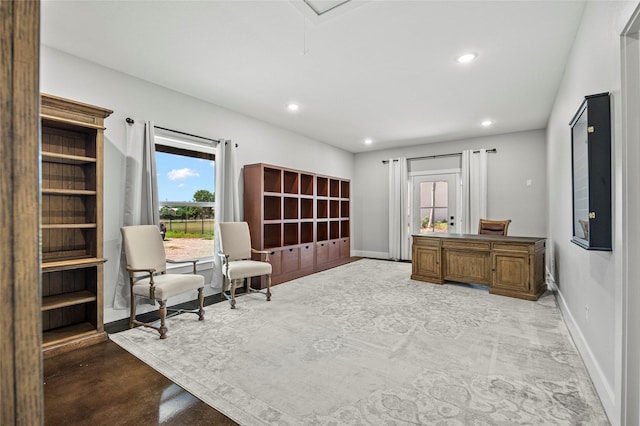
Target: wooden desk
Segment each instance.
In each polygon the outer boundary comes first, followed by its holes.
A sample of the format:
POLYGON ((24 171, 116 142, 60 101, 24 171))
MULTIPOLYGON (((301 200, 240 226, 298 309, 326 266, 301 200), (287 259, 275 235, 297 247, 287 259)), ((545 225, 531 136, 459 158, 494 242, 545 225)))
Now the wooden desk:
POLYGON ((536 300, 546 291, 545 274, 545 238, 460 234, 434 234, 413 235, 412 258, 412 279, 439 284, 449 281, 488 285, 490 293, 530 300, 536 300))

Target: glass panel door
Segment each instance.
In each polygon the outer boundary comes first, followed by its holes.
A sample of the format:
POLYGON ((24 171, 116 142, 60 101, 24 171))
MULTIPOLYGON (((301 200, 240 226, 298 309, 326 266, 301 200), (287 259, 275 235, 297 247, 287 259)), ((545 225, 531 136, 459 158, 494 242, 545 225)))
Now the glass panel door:
POLYGON ((413 234, 436 233, 455 233, 457 224, 456 213, 456 182, 457 174, 453 174, 413 176, 412 181, 412 189, 411 230, 413 234))

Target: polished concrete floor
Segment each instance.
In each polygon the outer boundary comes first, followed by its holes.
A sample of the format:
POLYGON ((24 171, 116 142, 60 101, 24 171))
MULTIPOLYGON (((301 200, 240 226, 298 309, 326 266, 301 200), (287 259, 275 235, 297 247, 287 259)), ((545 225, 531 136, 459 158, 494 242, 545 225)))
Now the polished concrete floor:
MULTIPOLYGON (((44 359, 44 389, 45 425, 126 425, 131 426, 146 425, 236 425, 236 423, 198 399, 138 359, 110 341, 101 343, 44 359)), ((115 328, 122 328, 121 324, 112 325, 106 329, 113 332, 115 328)))

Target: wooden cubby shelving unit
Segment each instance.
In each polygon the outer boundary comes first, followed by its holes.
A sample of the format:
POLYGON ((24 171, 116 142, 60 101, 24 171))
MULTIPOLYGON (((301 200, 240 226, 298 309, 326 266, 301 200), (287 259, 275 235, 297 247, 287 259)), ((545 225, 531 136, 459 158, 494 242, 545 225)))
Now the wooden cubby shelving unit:
MULTIPOLYGON (((252 246, 258 250, 270 250, 270 260, 273 267, 272 284, 276 284, 346 263, 350 258, 350 234, 349 200, 350 180, 319 175, 312 173, 259 163, 244 166, 244 219, 248 222, 251 232, 252 246)), ((266 284, 264 278, 254 279, 252 285, 262 289, 266 284)))
POLYGON ((41 178, 42 300, 41 304, 43 336, 42 343, 44 356, 48 356, 106 340, 103 322, 103 225, 103 143, 104 121, 113 111, 49 95, 41 94, 41 178))

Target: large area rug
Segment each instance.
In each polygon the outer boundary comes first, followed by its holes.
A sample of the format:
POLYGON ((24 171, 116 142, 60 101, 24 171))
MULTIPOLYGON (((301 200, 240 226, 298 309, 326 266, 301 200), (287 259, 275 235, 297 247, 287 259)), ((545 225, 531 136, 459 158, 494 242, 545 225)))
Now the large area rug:
POLYGON ((185 314, 168 320, 168 338, 160 341, 155 330, 139 328, 111 335, 112 340, 193 394, 242 425, 603 425, 609 424, 581 360, 571 340, 552 295, 546 294, 537 303, 488 294, 484 288, 453 284, 441 286, 410 280, 411 264, 365 259, 273 287, 272 302, 257 294, 241 295, 233 311, 226 302, 209 306, 203 323, 194 315, 185 314))

